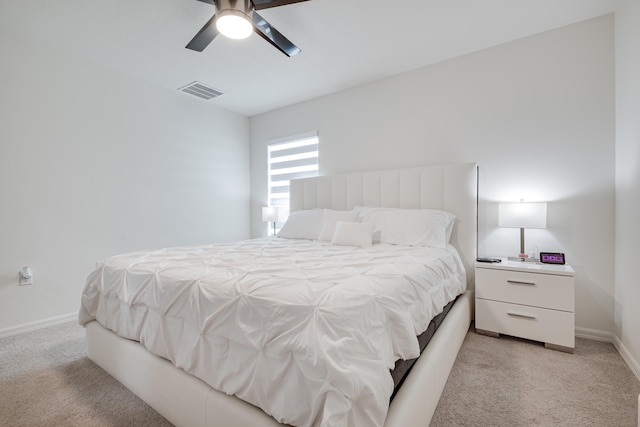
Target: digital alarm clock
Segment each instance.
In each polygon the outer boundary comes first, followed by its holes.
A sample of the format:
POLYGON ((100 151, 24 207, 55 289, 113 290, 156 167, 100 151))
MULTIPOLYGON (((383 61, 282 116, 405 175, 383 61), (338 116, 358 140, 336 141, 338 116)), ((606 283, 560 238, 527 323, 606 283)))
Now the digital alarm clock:
POLYGON ((553 264, 557 264, 564 265, 565 263, 565 257, 564 253, 542 252, 540 252, 540 262, 542 263, 553 264))

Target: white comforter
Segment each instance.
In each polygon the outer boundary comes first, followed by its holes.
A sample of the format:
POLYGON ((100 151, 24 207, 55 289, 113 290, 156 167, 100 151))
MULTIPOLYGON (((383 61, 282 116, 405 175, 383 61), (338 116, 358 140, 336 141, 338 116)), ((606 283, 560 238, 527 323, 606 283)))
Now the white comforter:
POLYGON ((438 314, 444 305, 466 289, 466 279, 460 258, 451 246, 448 250, 378 244, 370 248, 335 246, 321 242, 266 238, 235 243, 131 253, 113 257, 89 276, 83 295, 79 321, 82 325, 94 319, 121 336, 139 341, 149 350, 220 390, 256 405, 281 422, 301 426, 380 426, 384 423, 393 386, 390 370, 398 358, 409 359, 420 355, 416 336, 426 329, 432 317, 438 314))

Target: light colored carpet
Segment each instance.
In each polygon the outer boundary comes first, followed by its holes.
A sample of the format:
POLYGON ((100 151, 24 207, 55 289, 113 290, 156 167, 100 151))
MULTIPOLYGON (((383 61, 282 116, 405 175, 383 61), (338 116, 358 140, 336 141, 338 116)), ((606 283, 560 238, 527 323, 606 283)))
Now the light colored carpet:
POLYGON ((86 357, 85 330, 73 321, 65 324, 6 338, 0 339, 0 426, 27 427, 85 426, 89 427, 126 426, 172 426, 169 422, 86 357))
POLYGON ((576 338, 575 354, 569 354, 546 349, 543 344, 511 337, 495 338, 476 334, 472 328, 466 337, 431 423, 431 427, 456 426, 568 426, 637 427, 637 401, 640 390, 640 383, 611 343, 576 338))
MULTIPOLYGON (((546 349, 540 344, 508 337, 494 338, 479 335, 471 330, 467 335, 430 427, 459 426, 600 426, 635 427, 637 423, 637 397, 640 392, 640 384, 611 344, 578 339, 575 355, 567 354, 546 349)), ((84 329, 73 322, 0 340, 0 425, 21 427, 94 426, 171 426, 167 421, 86 357, 84 329)))

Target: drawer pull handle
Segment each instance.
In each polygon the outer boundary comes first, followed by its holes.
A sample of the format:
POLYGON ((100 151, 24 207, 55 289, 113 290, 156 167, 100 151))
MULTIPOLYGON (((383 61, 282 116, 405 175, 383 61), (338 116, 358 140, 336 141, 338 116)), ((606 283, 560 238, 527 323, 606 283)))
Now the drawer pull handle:
POLYGON ((535 282, 531 282, 514 280, 507 280, 507 283, 513 284, 517 284, 534 286, 537 284, 535 282))
POLYGON ((537 318, 533 315, 524 314, 512 312, 507 312, 507 314, 511 316, 524 318, 531 319, 535 319, 537 318))

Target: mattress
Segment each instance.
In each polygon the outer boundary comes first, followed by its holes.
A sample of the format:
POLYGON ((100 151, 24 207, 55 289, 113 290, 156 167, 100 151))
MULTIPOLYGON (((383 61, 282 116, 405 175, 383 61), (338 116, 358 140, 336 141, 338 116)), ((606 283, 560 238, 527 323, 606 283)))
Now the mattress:
MULTIPOLYGON (((458 297, 456 299, 451 301, 443 308, 442 312, 435 316, 431 321, 427 329, 417 337, 420 350, 420 355, 424 351, 438 329, 444 319, 453 306, 458 297)), ((394 382, 394 390, 390 400, 392 401, 412 369, 418 358, 411 359, 398 359, 395 363, 394 368, 390 371, 394 382)))
POLYGON ((218 389, 257 406, 280 422, 295 425, 383 425, 393 388, 390 372, 397 360, 416 358, 420 350, 416 337, 426 330, 432 318, 465 289, 466 279, 460 258, 453 248, 439 249, 378 244, 368 248, 357 248, 310 241, 268 238, 225 244, 136 252, 110 258, 90 275, 83 293, 80 320, 81 325, 93 319, 121 336, 138 341, 150 351, 218 389))

